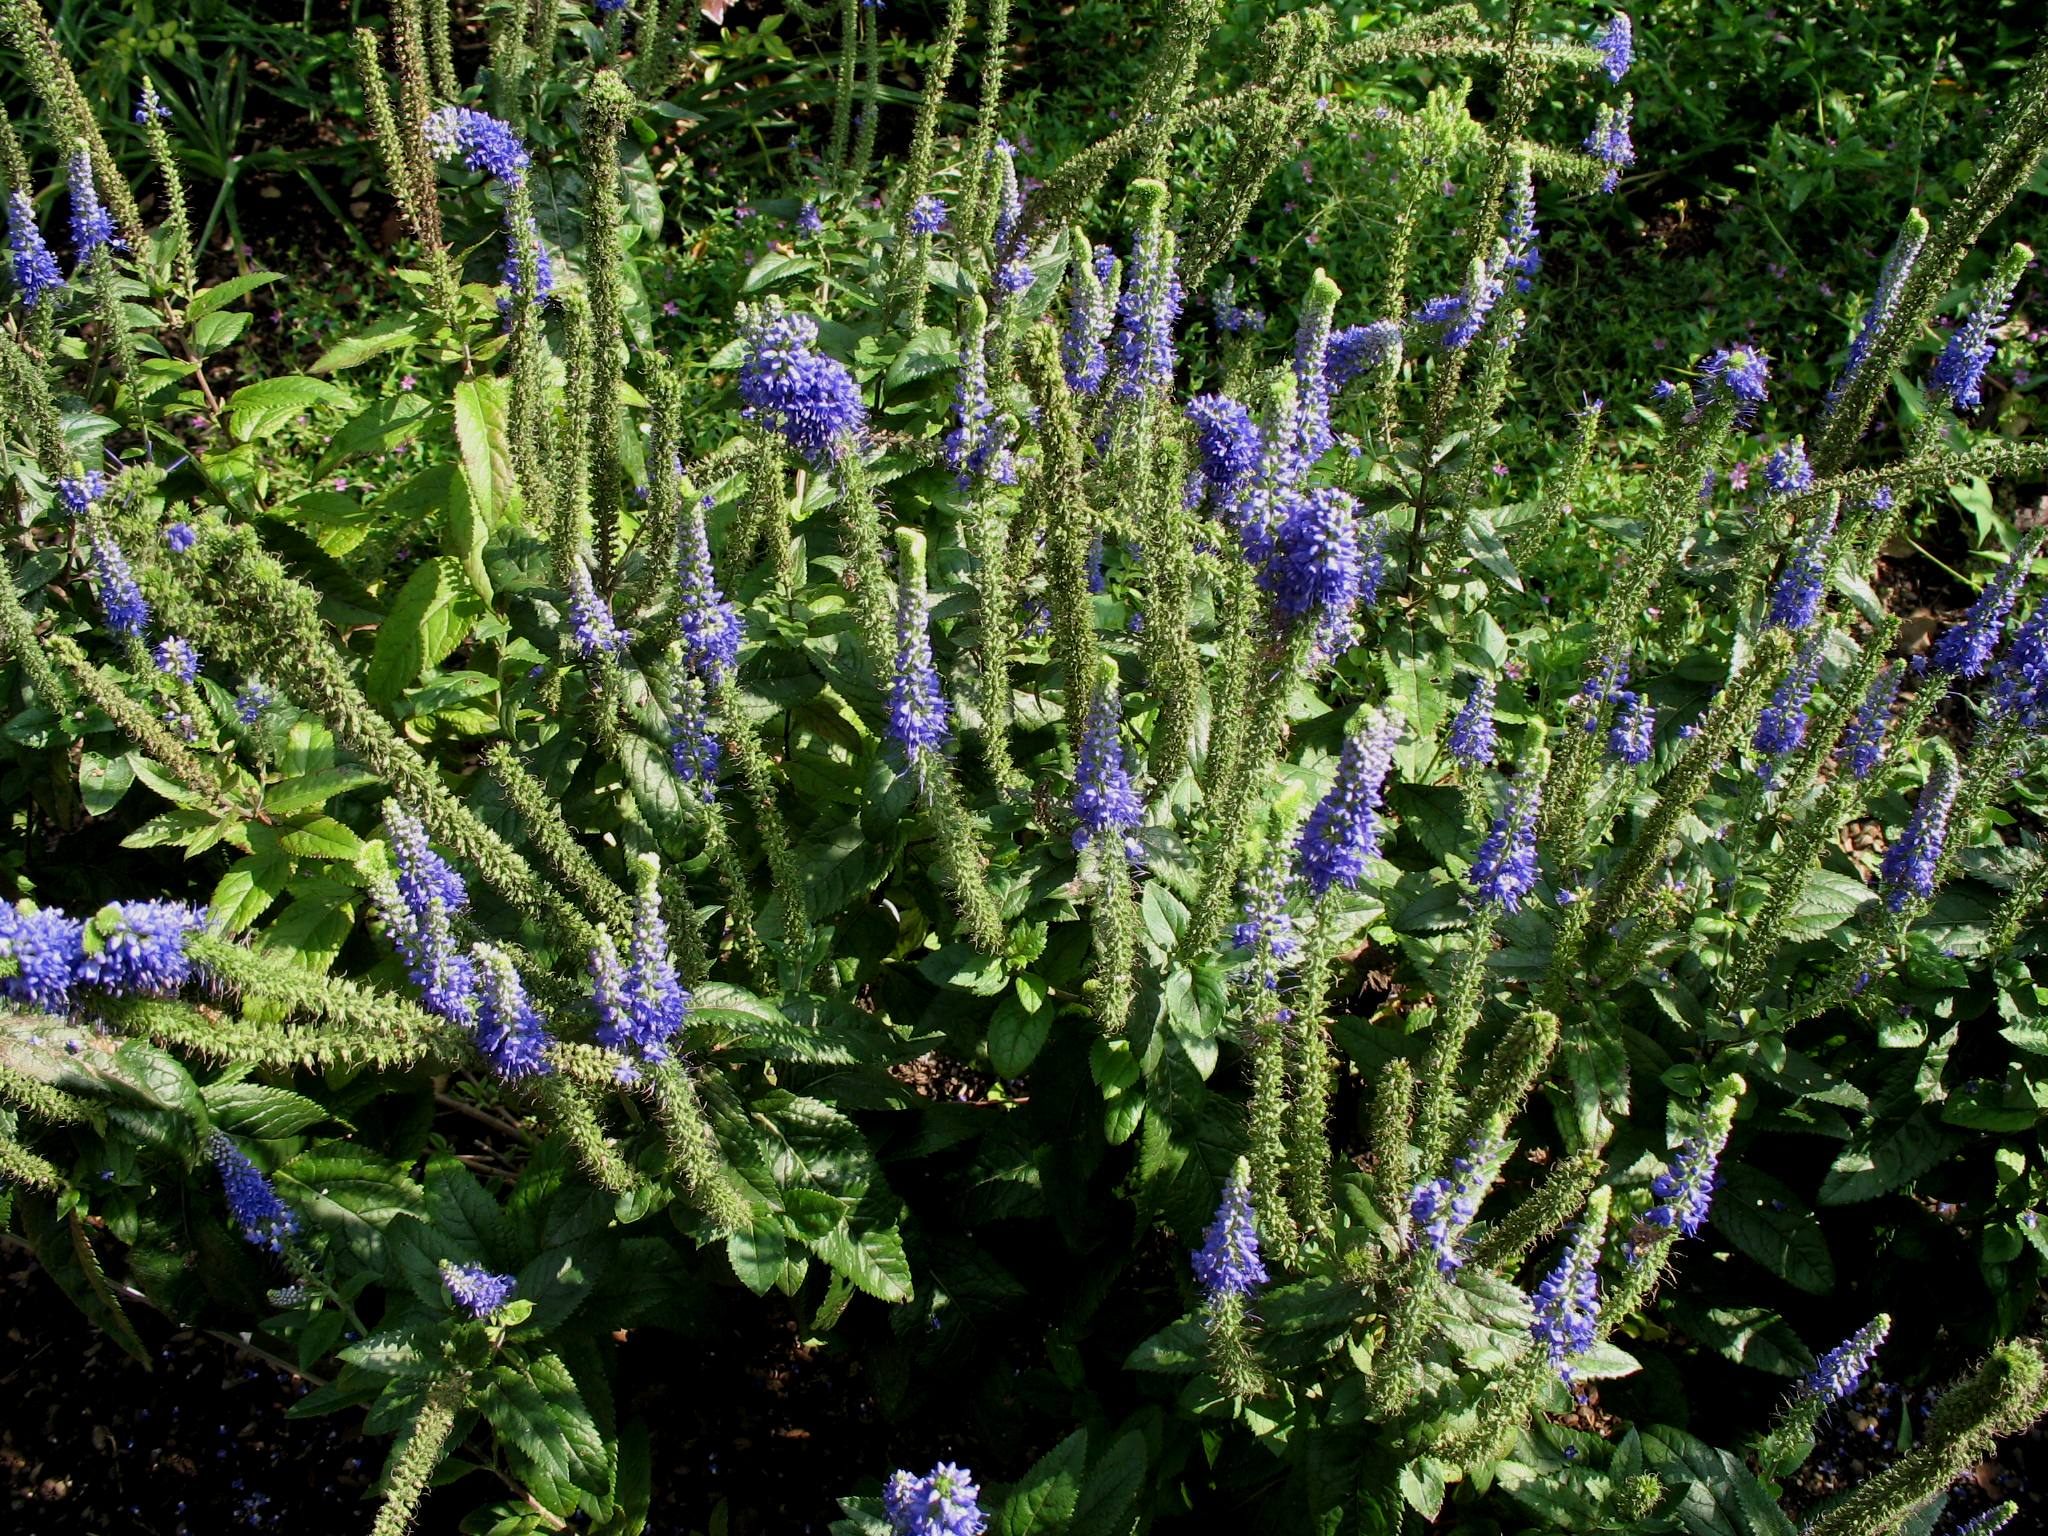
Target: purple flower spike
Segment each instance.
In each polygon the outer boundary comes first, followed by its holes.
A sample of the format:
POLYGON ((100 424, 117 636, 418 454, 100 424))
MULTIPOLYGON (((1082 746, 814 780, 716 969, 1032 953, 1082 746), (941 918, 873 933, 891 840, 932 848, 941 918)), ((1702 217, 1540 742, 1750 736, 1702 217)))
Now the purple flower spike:
POLYGON ((1870 1369, 1877 1351, 1889 1333, 1890 1321, 1888 1316, 1880 1314, 1856 1333, 1823 1356, 1802 1384, 1805 1391, 1831 1403, 1841 1401, 1856 1389, 1870 1369))
POLYGON ((1978 596, 1963 620, 1946 631, 1936 643, 1929 658, 1932 670, 1973 679, 1984 672, 1999 642, 2007 618, 2016 603, 2039 544, 2037 540, 2022 546, 1978 596))
POLYGON ((1594 41, 1594 45, 1603 56, 1605 69, 1612 82, 1619 83, 1627 74, 1632 66, 1634 38, 1631 19, 1627 12, 1616 11, 1594 41))
POLYGON ((270 1181, 226 1134, 214 1130, 207 1140, 207 1150, 218 1170, 231 1216, 249 1243, 281 1254, 300 1229, 298 1217, 276 1192, 270 1181))
POLYGON ((1511 782, 1506 803, 1494 822, 1473 863, 1470 876, 1476 897, 1482 902, 1496 904, 1508 912, 1518 911, 1522 900, 1535 889, 1539 875, 1536 829, 1541 800, 1541 778, 1526 774, 1511 782))
POLYGON ((450 159, 459 155, 468 169, 493 177, 510 187, 522 184, 532 159, 510 124, 475 109, 445 107, 427 114, 421 127, 426 144, 437 159, 450 159))
POLYGON ((1562 1380, 1568 1385, 1573 1381, 1573 1362, 1598 1342, 1599 1294, 1598 1268, 1601 1244, 1593 1228, 1581 1227, 1572 1237, 1562 1258, 1533 1294, 1535 1318, 1530 1328, 1536 1343, 1547 1351, 1562 1380))
POLYGON ((443 1282, 456 1304, 475 1319, 487 1319, 507 1305, 517 1288, 514 1276, 494 1274, 478 1264, 457 1264, 443 1259, 439 1266, 443 1282))
POLYGON ((65 285, 57 263, 37 224, 33 206, 25 192, 17 188, 8 197, 8 243, 12 261, 12 277, 24 309, 35 310, 50 296, 65 285))
POLYGON ((1468 766, 1484 765, 1493 761, 1497 751, 1497 732, 1493 716, 1496 699, 1496 685, 1490 677, 1474 676, 1466 701, 1451 724, 1447 742, 1448 750, 1454 759, 1468 766))
POLYGON ((1912 899, 1931 899, 1935 892, 1935 873, 1940 860, 1958 785, 1958 776, 1952 757, 1941 753, 1899 839, 1887 849, 1880 867, 1880 888, 1888 910, 1898 914, 1912 899))
POLYGON ((1314 895, 1321 896, 1335 886, 1355 889, 1368 864, 1379 852, 1382 829, 1378 811, 1402 724, 1396 715, 1374 711, 1368 715, 1361 729, 1347 741, 1332 787, 1312 811, 1297 842, 1302 874, 1314 895))
POLYGON ((1247 1183, 1235 1172, 1225 1184, 1213 1222, 1207 1230, 1203 1246, 1194 1253, 1192 1262, 1198 1283, 1209 1300, 1214 1301, 1226 1296, 1248 1297, 1269 1280, 1261 1259, 1254 1212, 1247 1183))
POLYGON ((737 380, 745 414, 782 435, 788 443, 813 465, 829 464, 850 449, 857 449, 867 430, 866 410, 857 385, 843 364, 814 350, 818 334, 817 322, 802 314, 766 313, 744 325, 745 356, 737 380))

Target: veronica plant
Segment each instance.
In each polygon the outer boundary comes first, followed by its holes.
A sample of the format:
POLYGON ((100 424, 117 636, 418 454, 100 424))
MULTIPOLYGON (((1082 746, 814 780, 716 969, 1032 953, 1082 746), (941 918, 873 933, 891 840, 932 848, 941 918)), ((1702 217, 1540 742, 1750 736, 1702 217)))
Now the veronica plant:
MULTIPOLYGON (((922 1371, 1062 1383, 1044 1456, 960 1392, 963 1447, 910 1445, 844 1501, 853 1530, 1087 1532, 1274 1490, 1290 1526, 1383 1528, 1503 1499, 1571 1529, 1651 1528, 1702 1486, 1750 1532, 1786 1529, 1768 1486, 1797 1464, 1803 1429, 1764 1431, 1758 1471, 1641 1411, 1600 1436, 1563 1425, 1578 1395, 1635 1376, 1687 1254, 1716 1239, 1781 1268, 1814 1212, 1750 1168, 1745 1142, 1819 1119, 1844 1142, 1820 1200, 1897 1195, 1943 1156, 1950 1046, 1898 1010, 1950 1015, 1985 975, 2019 998, 2045 881, 1991 835, 2048 714, 2026 545, 1918 669, 1866 578, 1896 497, 2039 472, 2041 443, 1867 438, 1885 380, 1926 361, 1949 404, 1970 411, 2024 263, 1999 262, 1948 356, 1926 331, 1934 306, 2048 145, 2048 54, 2030 65, 1974 178, 1933 223, 1910 216, 1827 402, 1794 423, 1768 351, 1737 336, 1639 399, 1653 439, 1610 455, 1590 408, 1545 493, 1517 502, 1496 453, 1542 276, 1540 198, 1615 190, 1640 154, 1622 81, 1651 40, 1621 15, 1568 35, 1520 0, 1493 26, 1464 4, 1352 37, 1321 7, 1276 16, 1230 81, 1205 74, 1216 6, 1175 0, 1125 125, 1054 166, 1002 132, 1006 3, 990 4, 972 136, 938 135, 972 6, 949 4, 879 219, 810 288, 804 261, 764 257, 701 390, 636 327, 635 152, 677 65, 658 7, 558 38, 539 12, 499 22, 485 73, 462 82, 444 8, 401 5, 389 38, 357 36, 365 115, 416 249, 384 321, 295 373, 217 387, 208 365, 269 273, 198 287, 175 196, 149 232, 28 0, 3 5, 43 109, 81 146, 63 169, 83 270, 68 277, 13 197, 14 305, 0 350, 18 528, 0 601, 11 729, 44 797, 184 859, 175 900, 143 861, 93 910, 26 895, 0 922, 0 1169, 22 1232, 118 1334, 108 1261, 179 1316, 200 1304, 179 1280, 225 1231, 247 1237, 229 1293, 324 1383, 300 1412, 361 1407, 392 1443, 376 1530, 403 1530, 447 1457, 489 1466, 509 1529, 642 1529, 653 1458, 611 1388, 620 1330, 672 1320, 713 1283, 876 1352, 890 1408, 922 1371), (1347 132, 1369 112, 1401 142, 1384 288, 1348 296, 1320 272, 1266 332, 1244 321, 1212 357, 1189 301, 1228 271, 1263 188, 1299 138, 1347 132), (1625 526, 1627 551, 1581 612, 1545 612, 1527 573, 1572 558, 1573 503, 1625 526), (531 117, 559 73, 580 98, 569 210, 531 117), (1782 407, 1764 498, 1729 499, 1742 437, 1782 407), (1834 1041, 1876 1019, 1889 1090, 1867 1093, 1834 1041), (1454 173, 1479 188, 1477 213, 1442 229, 1418 188, 1454 173), (1127 1330, 1122 1410, 1073 1351, 1127 1330), (1337 87, 1394 82, 1422 61, 1441 83, 1408 111, 1337 87), (1574 100, 1591 136, 1544 142, 1537 102, 1574 100), (490 1128, 484 1179, 453 1153, 447 1116, 490 1128), (364 364, 404 347, 415 387, 379 392, 364 364), (1852 819, 1886 839, 1866 868, 1840 848, 1852 819), (1418 286, 1423 245, 1441 246, 1448 292, 1418 286)), ((1888 1530, 2044 1405, 2039 1350, 2003 1337, 1912 1453, 1815 1520, 1828 1533, 1888 1530)), ((824 195, 864 191, 879 140, 878 6, 842 9, 824 195)), ((1821 1364, 1785 1424, 1848 1377, 1860 1354, 1821 1364)))

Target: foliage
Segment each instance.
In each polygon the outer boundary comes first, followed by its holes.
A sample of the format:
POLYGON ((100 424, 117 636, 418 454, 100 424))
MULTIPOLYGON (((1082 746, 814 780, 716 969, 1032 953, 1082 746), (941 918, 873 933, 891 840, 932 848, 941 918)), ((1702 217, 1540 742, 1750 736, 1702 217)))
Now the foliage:
MULTIPOLYGON (((944 1400, 954 1435, 844 1498, 845 1530, 1109 1531, 1236 1511, 1271 1529, 1392 1530, 1414 1516, 1592 1530, 1788 1531, 1779 1499, 1883 1327, 1814 1364, 1843 1308, 1897 1315, 1923 1375, 1959 1376, 1915 1447, 1811 1526, 1860 1536, 1935 1516, 1957 1471, 2048 1408, 2034 1306, 2043 1270, 2040 731, 2048 716, 2048 617, 2022 593, 2038 549, 1997 515, 1990 486, 2041 479, 2042 443, 1964 430, 1971 368, 2003 377, 2026 247, 1985 243, 2048 147, 2048 54, 2030 59, 1928 219, 1908 214, 1840 363, 1775 361, 1731 327, 1656 384, 1621 379, 1640 422, 1619 445, 1589 405, 1539 491, 1515 495, 1507 423, 1557 200, 1626 182, 1631 49, 1615 21, 1458 5, 1388 23, 1173 0, 1115 126, 1027 151, 1004 131, 1009 6, 950 0, 916 97, 885 81, 873 8, 791 10, 839 40, 823 151, 789 208, 744 275, 737 314, 714 316, 675 225, 696 173, 680 152, 777 109, 772 78, 721 101, 689 8, 499 11, 467 82, 444 6, 410 0, 347 44, 364 122, 412 241, 386 310, 300 371, 258 374, 250 305, 293 308, 289 277, 257 271, 203 286, 169 120, 146 113, 154 227, 40 12, 0 2, 51 150, 0 134, 18 277, 0 360, 16 526, 0 606, 15 907, 0 912, 0 1166, 10 1220, 83 1309, 132 1346, 113 1272, 174 1317, 229 1314, 327 1381, 296 1412, 357 1411, 392 1443, 377 1531, 403 1530, 440 1468, 482 1466, 504 1489, 477 1528, 642 1530, 653 1454, 612 1390, 622 1330, 673 1326, 720 1288, 784 1307, 871 1372, 884 1412, 944 1400), (1208 296, 1255 297, 1244 243, 1295 164, 1295 143, 1380 146, 1356 249, 1291 283, 1291 349, 1208 296), (1914 664, 1873 568, 1917 501, 1981 495, 1984 595, 1914 664), (34 194, 61 171, 73 217, 62 286, 44 284, 34 194), (1788 375, 1815 400, 1747 480, 1747 437, 1788 375), (1733 1362, 1751 1416, 1687 1419, 1687 1385, 1733 1362), (909 126, 886 193, 871 196, 884 116, 909 126), (1975 320, 1943 348, 1927 329, 1962 287, 1975 320)), ((789 50, 765 21, 748 45, 771 78, 789 50)))

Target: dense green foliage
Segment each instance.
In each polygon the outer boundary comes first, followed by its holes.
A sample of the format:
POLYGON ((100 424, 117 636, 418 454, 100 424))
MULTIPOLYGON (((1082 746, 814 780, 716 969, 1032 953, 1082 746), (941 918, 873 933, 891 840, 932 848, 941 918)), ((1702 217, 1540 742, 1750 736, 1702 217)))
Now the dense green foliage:
MULTIPOLYGON (((112 1275, 176 1319, 232 1319, 324 1382, 295 1412, 356 1411, 392 1443, 378 1532, 404 1529, 436 1471, 475 1466, 468 1530, 640 1530, 664 1458, 614 1387, 624 1330, 683 1332, 712 1307, 778 1308, 867 1387, 903 1465, 971 1464, 994 1530, 1085 1535, 1149 1528, 1622 1530, 1847 1536, 1959 1526, 1951 1481, 2048 1407, 2040 1329, 2048 1057, 2038 600, 1976 620, 1991 663, 1904 666, 2038 563, 2030 230, 2041 223, 2048 67, 2020 5, 1781 6, 1772 30, 1731 0, 1659 6, 1620 81, 1578 6, 799 6, 714 27, 653 0, 622 15, 400 0, 387 27, 277 29, 225 2, 163 20, 0 0, 20 87, 0 166, 46 232, 96 179, 117 241, 56 242, 68 281, 31 304, 17 274, 0 350, 12 526, 0 599, 0 783, 14 911, 0 944, 0 1196, 12 1230, 116 1340, 133 1341, 112 1275), (1949 1391, 1887 1472, 1828 1504, 1802 1476, 1821 1416, 1820 1353, 1875 1313, 1896 1320, 1880 1368, 1949 1391), (285 182, 346 228, 391 212, 321 283, 257 233, 251 197, 285 182), (2011 275, 1980 405, 1938 398, 1929 370, 2011 275), (1186 1260, 1244 1199, 1266 1274, 1235 1288, 1186 1260), (1836 742, 1876 679, 1903 680, 1881 761, 1853 772, 1836 742), (1105 385, 1078 384, 1069 313, 1115 308, 1105 385), (1257 465, 1217 469, 1207 395, 1242 402, 1257 465), (1498 746, 1463 752, 1453 725, 1478 678, 1497 691, 1498 746), (1601 159, 1585 132, 1627 87, 1638 160, 1601 159), (1581 1329, 1545 1310, 1551 1268, 1601 1296, 1581 1329), (1895 236, 1916 253, 1854 347, 1895 236), (148 77, 171 115, 105 120, 148 77), (53 984, 51 911, 86 922, 53 984), (735 656, 718 646, 715 584, 745 624, 735 656), (1804 558, 1819 612, 1784 614, 1804 558), (1219 325, 1223 284, 1265 327, 1219 325), (1511 879, 1519 807, 1536 850, 1511 879)), ((843 1487, 845 1531, 908 1529, 878 1465, 843 1487)))

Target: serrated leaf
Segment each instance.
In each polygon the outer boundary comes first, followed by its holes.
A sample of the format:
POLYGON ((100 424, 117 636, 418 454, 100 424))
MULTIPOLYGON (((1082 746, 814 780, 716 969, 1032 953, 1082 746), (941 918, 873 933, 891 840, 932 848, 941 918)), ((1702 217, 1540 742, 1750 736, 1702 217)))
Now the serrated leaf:
POLYGON ((1832 1288, 1835 1276, 1831 1256, 1818 1218, 1790 1188, 1771 1175, 1747 1163, 1731 1163, 1723 1168, 1723 1187, 1712 1203, 1710 1221, 1739 1251, 1793 1286, 1814 1294, 1823 1294, 1832 1288))
POLYGON ((418 321, 408 316, 395 316, 378 321, 363 331, 339 341, 327 348, 312 366, 311 373, 322 374, 348 370, 398 348, 418 343, 424 339, 418 321))
POLYGON ((807 1242, 813 1253, 864 1292, 888 1303, 908 1301, 913 1293, 913 1277, 897 1226, 880 1226, 861 1221, 857 1212, 855 1222, 842 1225, 823 1237, 807 1242))
POLYGON ((200 1093, 215 1126, 242 1136, 262 1140, 288 1137, 330 1118, 329 1112, 320 1104, 289 1089, 248 1082, 207 1084, 200 1093))
POLYGON ((285 280, 283 274, 266 271, 260 271, 236 276, 197 292, 185 310, 185 322, 190 325, 271 283, 285 280))
POLYGON ((379 628, 366 680, 367 690, 374 700, 388 705, 428 667, 435 666, 454 650, 485 607, 457 560, 444 556, 425 561, 413 572, 379 628))
POLYGON ((590 1507, 610 1501, 611 1465, 603 1440, 569 1370, 557 1355, 541 1354, 521 1368, 516 1362, 501 1362, 490 1373, 491 1390, 480 1395, 483 1414, 500 1436, 528 1490, 551 1512, 566 1519, 580 1505, 590 1507))
POLYGON ((1111 1536, 1122 1531, 1128 1512, 1142 1487, 1148 1464, 1144 1435, 1134 1429, 1119 1438, 1090 1470, 1078 1498, 1069 1528, 1072 1536, 1111 1536))
POLYGON ((1839 1154, 1821 1186, 1817 1203, 1823 1206, 1846 1204, 1871 1199, 1905 1185, 1940 1162, 1954 1145, 1954 1138, 1942 1129, 1925 1107, 1895 1127, 1872 1134, 1868 1130, 1839 1154))
POLYGON ((1083 1429, 1075 1431, 1045 1455, 1013 1486, 997 1512, 994 1528, 997 1536, 1052 1536, 1066 1530, 1078 1504, 1087 1455, 1088 1431, 1083 1429))
POLYGON ((319 410, 345 407, 352 402, 347 392, 323 380, 304 375, 287 375, 258 381, 236 390, 227 403, 230 431, 238 441, 248 442, 267 435, 300 416, 319 410))

